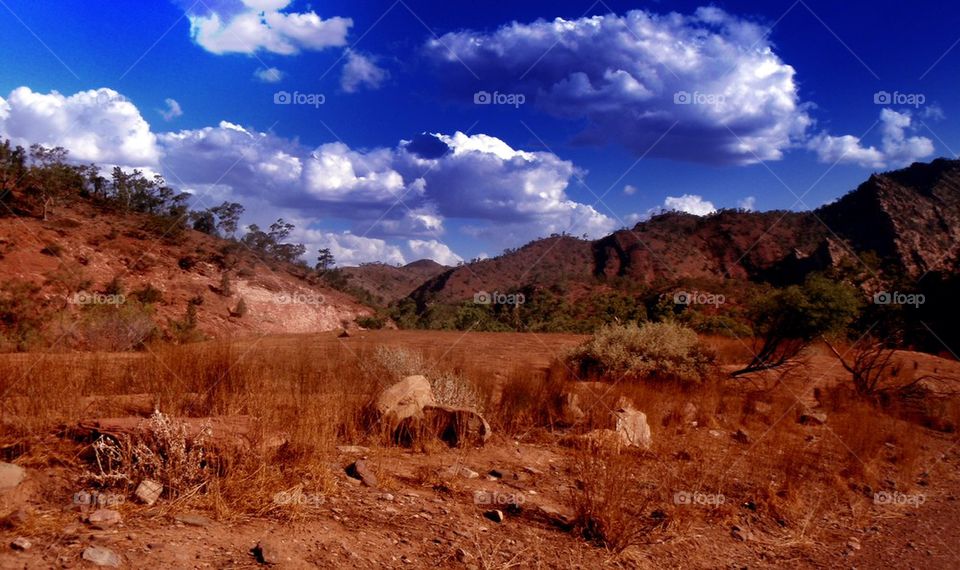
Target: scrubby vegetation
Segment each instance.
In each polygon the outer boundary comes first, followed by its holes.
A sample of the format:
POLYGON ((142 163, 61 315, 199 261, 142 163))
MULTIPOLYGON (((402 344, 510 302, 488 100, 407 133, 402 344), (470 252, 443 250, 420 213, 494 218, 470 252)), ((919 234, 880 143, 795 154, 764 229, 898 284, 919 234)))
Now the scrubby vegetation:
POLYGON ((388 378, 398 381, 407 376, 418 375, 425 376, 429 381, 437 403, 442 405, 467 408, 483 411, 483 405, 479 391, 471 382, 455 371, 442 368, 437 363, 428 361, 422 353, 399 347, 394 348, 379 346, 374 349, 372 362, 367 365, 373 370, 385 373, 388 378))
POLYGON ((714 358, 693 330, 678 324, 666 322, 604 326, 587 342, 571 351, 565 358, 572 369, 577 371, 581 378, 600 378, 631 381, 644 380, 674 380, 686 383, 700 383, 710 376, 714 358))

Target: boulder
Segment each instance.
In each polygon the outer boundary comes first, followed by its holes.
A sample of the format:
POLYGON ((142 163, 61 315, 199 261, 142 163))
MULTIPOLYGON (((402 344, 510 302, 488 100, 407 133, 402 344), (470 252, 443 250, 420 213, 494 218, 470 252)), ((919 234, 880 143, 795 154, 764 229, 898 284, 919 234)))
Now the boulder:
POLYGON ((616 432, 622 436, 629 446, 633 446, 645 449, 649 449, 652 443, 652 437, 646 414, 631 408, 626 408, 615 412, 616 420, 616 432))
POLYGON ((347 475, 362 482, 366 486, 374 488, 378 487, 378 480, 374 472, 366 460, 360 459, 349 465, 345 470, 347 475))
POLYGON ((424 376, 410 376, 382 391, 376 402, 376 409, 380 416, 382 424, 395 443, 408 446, 425 438, 439 438, 452 447, 459 447, 465 445, 483 445, 489 438, 492 432, 489 424, 481 414, 471 409, 440 405, 436 403, 429 381, 424 376))
POLYGON ((0 491, 10 490, 16 488, 26 478, 26 471, 21 467, 12 463, 0 462, 0 491))
POLYGON ((119 524, 122 520, 121 514, 117 511, 109 509, 98 509, 87 516, 86 521, 89 524, 93 527, 99 529, 106 529, 119 524))
POLYGON ((111 550, 107 548, 92 546, 85 549, 82 554, 82 558, 87 561, 92 563, 97 566, 120 567, 122 562, 120 556, 111 550))
POLYGON ((376 404, 377 410, 382 417, 391 419, 394 423, 398 423, 408 418, 420 415, 425 407, 436 404, 430 383, 424 376, 417 375, 407 377, 384 390, 377 399, 376 404))
POLYGON ((483 446, 492 434, 491 427, 482 415, 471 409, 446 406, 426 406, 424 410, 424 422, 429 432, 445 442, 451 447, 459 447, 465 444, 470 445, 483 446))

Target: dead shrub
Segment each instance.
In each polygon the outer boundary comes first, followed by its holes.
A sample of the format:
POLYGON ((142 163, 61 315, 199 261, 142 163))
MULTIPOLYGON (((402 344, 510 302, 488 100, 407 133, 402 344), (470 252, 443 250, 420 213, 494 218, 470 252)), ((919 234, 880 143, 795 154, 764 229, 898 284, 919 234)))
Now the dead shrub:
POLYGON ((578 489, 573 493, 574 529, 587 540, 618 553, 631 546, 643 544, 647 535, 662 522, 655 516, 651 516, 650 510, 656 501, 656 486, 650 488, 638 484, 630 475, 636 468, 636 459, 628 454, 605 454, 595 447, 575 451, 573 468, 578 489))
POLYGON ((86 478, 91 482, 105 488, 114 487, 130 488, 144 479, 151 479, 161 483, 168 498, 175 499, 184 494, 197 492, 206 485, 212 475, 207 450, 212 429, 207 425, 191 436, 186 424, 158 411, 152 415, 147 424, 147 428, 142 434, 116 437, 103 435, 93 443, 94 465, 86 474, 86 478))

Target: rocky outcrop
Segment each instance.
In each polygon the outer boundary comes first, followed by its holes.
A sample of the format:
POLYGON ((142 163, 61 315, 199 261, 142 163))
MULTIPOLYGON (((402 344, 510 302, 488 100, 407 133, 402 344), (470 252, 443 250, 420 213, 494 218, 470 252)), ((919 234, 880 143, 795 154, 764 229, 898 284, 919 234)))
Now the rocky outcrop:
POLYGON ((666 212, 592 242, 567 236, 555 236, 537 241, 493 259, 484 260, 451 269, 425 282, 410 295, 421 308, 433 302, 456 302, 471 298, 478 290, 501 291, 564 285, 570 292, 595 287, 597 278, 607 283, 614 279, 647 284, 688 279, 769 281, 778 284, 797 283, 811 272, 835 267, 847 259, 871 251, 914 278, 928 271, 954 272, 960 248, 960 160, 939 160, 875 176, 836 202, 808 212, 778 211, 761 212, 726 210, 704 217, 678 212, 666 212))

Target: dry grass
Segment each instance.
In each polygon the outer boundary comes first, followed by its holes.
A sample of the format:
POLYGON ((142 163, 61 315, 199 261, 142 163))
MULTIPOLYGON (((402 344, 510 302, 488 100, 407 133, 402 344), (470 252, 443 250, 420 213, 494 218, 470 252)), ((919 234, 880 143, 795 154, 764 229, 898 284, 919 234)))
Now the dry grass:
MULTIPOLYGON (((702 524, 743 524, 743 513, 770 525, 768 531, 807 541, 818 532, 820 517, 861 509, 868 500, 863 488, 878 490, 895 481, 899 490, 912 487, 927 457, 924 428, 892 417, 838 390, 822 393, 829 418, 826 426, 797 425, 796 389, 759 389, 749 382, 711 379, 696 385, 661 382, 576 383, 564 366, 525 366, 511 359, 497 374, 489 366, 502 360, 487 344, 482 351, 466 340, 456 347, 418 345, 409 350, 433 374, 467 384, 497 434, 489 446, 502 449, 516 441, 541 443, 570 459, 564 475, 574 487, 568 498, 577 515, 577 529, 589 540, 617 552, 648 540, 651 532, 681 532, 702 524), (611 427, 610 412, 625 397, 647 414, 655 443, 650 451, 600 454, 555 445, 564 433, 611 427), (571 428, 558 423, 564 394, 577 390, 587 418, 571 428), (711 506, 676 504, 675 493, 724 495, 725 503, 711 506), (740 428, 751 435, 747 443, 731 437, 740 428)), ((374 467, 389 488, 391 475, 376 460, 383 444, 366 411, 378 392, 396 379, 375 355, 380 342, 340 343, 305 337, 238 342, 224 341, 182 346, 154 346, 141 354, 17 354, 0 359, 0 447, 21 465, 62 465, 70 469, 93 468, 77 459, 76 447, 51 435, 82 418, 119 416, 131 413, 117 396, 137 394, 173 417, 248 416, 254 418, 249 450, 220 451, 214 460, 200 462, 201 476, 179 486, 166 479, 176 498, 163 502, 162 510, 206 509, 221 518, 248 515, 295 519, 309 516, 317 496, 333 492, 343 481, 330 466, 338 460, 336 445, 372 446, 374 467), (307 497, 278 504, 278 492, 284 497, 307 497)), ((451 487, 430 467, 413 477, 428 487, 451 487)), ((165 477, 154 472, 135 472, 121 485, 128 489, 146 475, 165 477)), ((439 450, 426 446, 417 450, 431 455, 439 450)))

